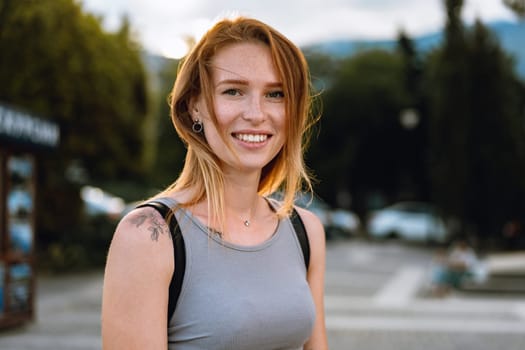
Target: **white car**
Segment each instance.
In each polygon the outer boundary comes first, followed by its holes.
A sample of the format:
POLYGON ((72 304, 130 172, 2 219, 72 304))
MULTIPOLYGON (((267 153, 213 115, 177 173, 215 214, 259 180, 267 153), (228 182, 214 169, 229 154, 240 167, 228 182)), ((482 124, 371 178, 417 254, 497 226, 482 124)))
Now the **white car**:
POLYGON ((348 210, 342 209, 333 209, 319 197, 306 194, 299 194, 296 200, 296 204, 301 207, 308 209, 318 216, 324 227, 327 238, 334 238, 339 236, 348 237, 357 234, 360 226, 360 221, 358 216, 354 213, 348 210))
POLYGON ((360 220, 358 216, 354 213, 348 210, 340 209, 333 209, 328 214, 327 223, 325 226, 327 231, 331 231, 333 235, 341 234, 344 236, 350 236, 355 235, 358 233, 360 226, 360 220))
POLYGON ((450 232, 444 219, 435 207, 430 204, 422 202, 400 202, 395 204, 374 212, 369 219, 367 225, 367 231, 370 237, 375 238, 399 238, 410 241, 446 243, 450 238, 450 232))
POLYGON ((122 213, 125 209, 125 203, 123 199, 115 196, 97 187, 87 186, 81 187, 81 197, 83 201, 85 211, 88 216, 95 216, 99 215, 106 216, 112 219, 119 219, 122 215, 122 213))

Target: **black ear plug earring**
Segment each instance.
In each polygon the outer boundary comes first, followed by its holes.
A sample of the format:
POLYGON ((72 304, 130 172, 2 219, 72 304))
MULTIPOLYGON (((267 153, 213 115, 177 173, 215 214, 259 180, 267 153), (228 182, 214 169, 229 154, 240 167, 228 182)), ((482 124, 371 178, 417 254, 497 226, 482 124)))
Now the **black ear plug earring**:
POLYGON ((203 126, 202 122, 198 119, 193 121, 192 130, 194 133, 201 133, 203 130, 203 126))

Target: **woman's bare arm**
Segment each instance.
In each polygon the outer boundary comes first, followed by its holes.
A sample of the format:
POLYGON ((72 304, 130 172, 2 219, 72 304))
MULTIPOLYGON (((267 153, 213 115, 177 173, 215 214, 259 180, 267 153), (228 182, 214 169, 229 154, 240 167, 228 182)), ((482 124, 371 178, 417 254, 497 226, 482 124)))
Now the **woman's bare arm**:
POLYGON ((326 246, 324 228, 319 218, 308 210, 297 208, 300 215, 303 220, 307 232, 310 245, 310 260, 307 277, 308 281, 314 301, 316 310, 316 318, 314 328, 310 338, 303 348, 306 350, 324 350, 328 349, 325 321, 324 300, 324 286, 326 246))
POLYGON ((108 350, 119 349, 167 349, 167 309, 169 284, 174 270, 173 247, 169 230, 163 218, 152 208, 144 208, 131 211, 118 225, 111 243, 107 259, 104 280, 102 307, 102 337, 103 349, 108 350))

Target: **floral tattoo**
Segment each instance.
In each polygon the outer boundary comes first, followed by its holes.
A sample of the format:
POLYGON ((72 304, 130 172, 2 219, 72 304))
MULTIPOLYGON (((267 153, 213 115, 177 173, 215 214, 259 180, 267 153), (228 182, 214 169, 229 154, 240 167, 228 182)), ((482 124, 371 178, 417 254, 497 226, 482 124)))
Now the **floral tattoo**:
POLYGON ((145 213, 132 218, 131 221, 137 227, 139 227, 147 221, 151 226, 147 230, 151 232, 150 237, 152 241, 158 241, 159 236, 165 233, 165 223, 160 221, 157 216, 152 213, 145 213))

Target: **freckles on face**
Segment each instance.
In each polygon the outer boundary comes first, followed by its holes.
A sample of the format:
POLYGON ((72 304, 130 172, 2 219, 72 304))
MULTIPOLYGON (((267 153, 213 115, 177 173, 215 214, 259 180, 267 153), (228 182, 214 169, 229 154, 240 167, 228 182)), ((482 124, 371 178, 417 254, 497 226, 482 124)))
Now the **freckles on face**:
MULTIPOLYGON (((204 118, 205 125, 204 129, 207 141, 216 154, 227 163, 231 162, 233 152, 233 158, 240 158, 242 162, 261 168, 269 162, 277 154, 284 144, 286 115, 285 106, 286 97, 284 94, 282 81, 274 66, 270 50, 265 44, 254 42, 245 42, 227 45, 217 52, 211 63, 213 104, 217 123, 217 128, 210 118, 204 118)), ((199 104, 204 105, 202 99, 199 104)))

